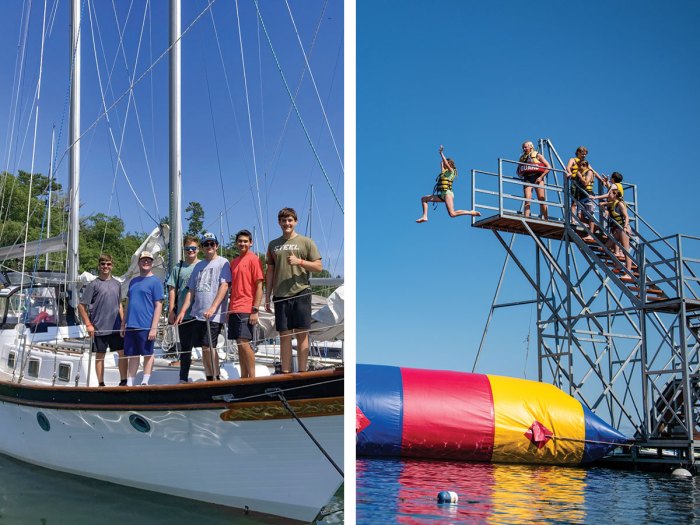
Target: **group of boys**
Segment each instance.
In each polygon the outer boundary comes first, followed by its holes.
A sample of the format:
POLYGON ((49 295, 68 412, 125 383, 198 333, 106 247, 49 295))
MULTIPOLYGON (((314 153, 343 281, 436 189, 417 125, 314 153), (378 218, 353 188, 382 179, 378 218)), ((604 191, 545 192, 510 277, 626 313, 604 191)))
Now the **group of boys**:
MULTIPOLYGON (((293 208, 284 208, 277 214, 282 235, 269 243, 266 258, 267 269, 264 274, 261 261, 251 249, 253 241, 252 234, 247 230, 240 230, 234 239, 240 255, 229 261, 218 254, 219 241, 213 233, 206 233, 199 239, 190 235, 184 238, 184 259, 180 261, 166 281, 168 289, 168 323, 177 326, 180 343, 180 383, 188 383, 192 348, 201 345, 206 379, 210 381, 221 379, 216 342, 228 318, 228 338, 237 341, 242 378, 255 377, 255 355, 251 342, 255 341, 260 307, 272 313, 271 297, 274 303, 275 325, 280 335, 281 373, 292 372, 292 337, 297 339, 298 371, 307 371, 311 317, 311 290, 309 282, 310 273, 322 271, 321 257, 314 241, 295 232, 298 216, 293 208), (201 261, 197 257, 201 246, 204 257, 201 261), (263 279, 265 283, 265 299, 263 304, 263 279), (228 308, 226 299, 230 289, 228 308)), ((143 386, 149 383, 153 365, 154 344, 164 297, 162 282, 152 272, 153 254, 144 250, 139 256, 139 275, 131 280, 127 295, 127 308, 122 307, 121 284, 111 276, 113 260, 108 254, 99 256, 99 277, 87 285, 78 308, 93 344, 96 357, 96 373, 100 387, 104 385, 104 359, 108 348, 119 355, 120 386, 133 386, 138 372, 140 357, 144 358, 143 386)))

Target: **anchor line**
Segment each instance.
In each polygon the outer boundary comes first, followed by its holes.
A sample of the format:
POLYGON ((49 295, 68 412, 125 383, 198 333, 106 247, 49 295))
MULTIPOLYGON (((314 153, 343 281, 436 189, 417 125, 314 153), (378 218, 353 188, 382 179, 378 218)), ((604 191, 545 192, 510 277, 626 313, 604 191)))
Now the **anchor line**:
POLYGON ((296 414, 286 399, 282 390, 277 388, 266 389, 266 393, 271 397, 277 397, 287 410, 294 418, 314 443, 324 455, 341 476, 344 478, 344 474, 342 470, 335 462, 323 447, 316 439, 296 414))

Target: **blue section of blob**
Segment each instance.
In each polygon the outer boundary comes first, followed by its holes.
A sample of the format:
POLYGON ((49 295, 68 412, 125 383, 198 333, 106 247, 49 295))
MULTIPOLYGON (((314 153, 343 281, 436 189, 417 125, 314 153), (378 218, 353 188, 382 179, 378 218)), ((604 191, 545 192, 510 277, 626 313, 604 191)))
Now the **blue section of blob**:
POLYGON ((616 430, 590 411, 589 409, 583 406, 585 425, 585 442, 582 464, 590 463, 603 457, 618 445, 629 441, 623 434, 616 430))
POLYGON ((356 368, 356 393, 357 405, 370 422, 369 426, 357 435, 357 454, 369 456, 400 456, 401 452, 403 412, 403 391, 401 369, 397 367, 374 365, 366 365, 358 364, 356 368))

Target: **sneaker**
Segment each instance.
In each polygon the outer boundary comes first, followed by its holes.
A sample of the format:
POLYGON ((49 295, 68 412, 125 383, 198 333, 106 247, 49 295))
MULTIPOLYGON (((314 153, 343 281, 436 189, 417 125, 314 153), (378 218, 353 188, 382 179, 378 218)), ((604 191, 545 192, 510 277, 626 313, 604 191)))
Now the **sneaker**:
POLYGON ((143 383, 142 381, 141 386, 148 386, 148 383, 143 383))
POLYGON ((127 380, 125 379, 122 380, 121 379, 118 386, 127 386, 127 380))
POLYGON ((98 386, 101 387, 106 387, 105 383, 104 382, 100 382, 98 386))
POLYGON ((188 381, 186 380, 179 380, 179 383, 182 384, 188 384, 188 381))

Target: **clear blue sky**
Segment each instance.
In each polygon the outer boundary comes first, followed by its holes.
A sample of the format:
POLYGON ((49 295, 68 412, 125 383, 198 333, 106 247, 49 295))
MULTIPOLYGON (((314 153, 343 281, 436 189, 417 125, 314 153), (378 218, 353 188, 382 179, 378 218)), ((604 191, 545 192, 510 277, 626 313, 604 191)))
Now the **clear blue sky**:
MULTIPOLYGON (((238 1, 245 70, 242 62, 235 2, 219 0, 212 5, 218 44, 211 15, 207 12, 182 39, 182 147, 183 211, 190 200, 201 202, 205 211, 205 227, 227 236, 242 228, 255 229, 261 250, 263 237, 266 242, 280 233, 275 217, 282 206, 295 207, 300 215, 299 231, 304 234, 309 213, 309 185, 314 187, 312 230, 327 267, 334 274, 343 273, 343 215, 322 172, 295 113, 289 114, 291 103, 251 0, 238 1), (245 71, 259 188, 257 192, 244 79, 245 71), (219 54, 221 47, 229 89, 219 54), (263 220, 256 208, 259 194, 263 220)), ((103 212, 122 217, 129 231, 150 231, 155 225, 148 215, 158 218, 168 215, 168 61, 166 56, 134 89, 135 105, 125 96, 109 114, 117 145, 126 120, 126 131, 121 156, 127 173, 148 214, 138 204, 121 170, 115 170, 116 153, 104 118, 84 136, 82 150, 81 215, 103 212), (144 136, 139 135, 135 106, 144 136)), ((108 107, 128 89, 128 75, 138 78, 168 46, 168 0, 161 0, 129 2, 106 2, 83 2, 83 97, 81 129, 86 130, 102 111, 93 43, 93 34, 108 107), (123 28, 126 63, 119 45, 118 25, 123 28)), ((344 31, 342 1, 295 0, 288 2, 339 152, 334 147, 308 70, 299 89, 297 102, 301 116, 335 193, 342 204, 344 175, 338 155, 343 156, 344 31)), ((43 2, 34 0, 27 32, 26 52, 18 116, 14 125, 10 121, 18 46, 22 36, 22 2, 3 2, 0 8, 5 30, 0 37, 0 59, 4 80, 0 86, 0 121, 1 169, 30 171, 34 117, 29 120, 39 67, 43 2)), ((67 146, 68 114, 65 104, 69 81, 69 1, 47 0, 49 13, 58 5, 45 46, 35 171, 48 174, 51 127, 62 128, 57 157, 61 157, 67 146)), ((284 1, 279 0, 259 2, 263 19, 290 90, 295 93, 306 64, 284 1)), ((183 32, 207 5, 205 0, 182 1, 182 26, 183 32)), ((68 179, 66 158, 56 174, 65 188, 68 179)))
MULTIPOLYGON (((591 164, 602 172, 622 171, 627 182, 638 184, 640 214, 663 234, 682 233, 697 235, 697 203, 700 187, 694 162, 700 141, 698 98, 700 42, 696 29, 700 5, 692 2, 488 2, 441 0, 431 2, 415 1, 358 2, 357 20, 357 290, 358 362, 471 371, 505 254, 492 232, 471 228, 469 217, 448 218, 443 205, 430 210, 430 222, 417 226, 420 196, 431 193, 439 165, 438 146, 443 143, 447 155, 454 158, 461 173, 454 187, 457 208, 470 208, 470 169, 496 170, 498 157, 518 159, 522 141, 549 137, 566 161, 580 144, 588 147, 591 164)), ((532 325, 537 313, 529 306, 497 312, 478 371, 536 378, 536 333, 532 325), (533 338, 526 358, 528 332, 533 338)), ((510 272, 501 301, 533 298, 516 269, 510 272)), ((524 237, 519 241, 519 253, 530 250, 524 237)))

